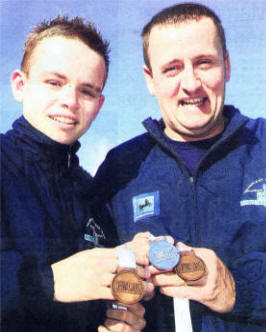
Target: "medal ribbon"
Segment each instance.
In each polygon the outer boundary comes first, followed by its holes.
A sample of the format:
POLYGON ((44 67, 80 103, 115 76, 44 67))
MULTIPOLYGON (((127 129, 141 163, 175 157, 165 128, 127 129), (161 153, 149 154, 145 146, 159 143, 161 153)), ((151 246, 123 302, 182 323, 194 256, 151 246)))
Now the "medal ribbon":
POLYGON ((175 330, 177 331, 188 332, 193 332, 189 304, 189 300, 188 300, 184 298, 177 298, 177 297, 173 299, 174 307, 175 326, 175 330))
POLYGON ((118 255, 119 265, 121 268, 132 269, 136 269, 136 261, 135 257, 134 252, 132 249, 128 248, 124 248, 118 247, 117 250, 118 255))
MULTIPOLYGON (((191 317, 190 313, 189 300, 184 298, 177 298, 177 297, 173 299, 174 309, 175 325, 175 329, 176 331, 189 332, 193 332, 191 317)), ((179 249, 182 251, 191 251, 191 249, 179 249)))

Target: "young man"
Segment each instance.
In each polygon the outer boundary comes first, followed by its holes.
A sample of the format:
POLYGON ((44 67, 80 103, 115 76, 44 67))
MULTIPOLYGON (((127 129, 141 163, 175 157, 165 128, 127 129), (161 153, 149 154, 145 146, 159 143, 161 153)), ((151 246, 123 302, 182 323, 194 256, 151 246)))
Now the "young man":
POLYGON ((262 331, 265 326, 266 294, 265 281, 266 263, 265 259, 266 185, 266 121, 262 119, 252 120, 243 116, 234 106, 224 106, 225 86, 230 77, 230 62, 222 25, 215 13, 201 4, 187 3, 167 8, 155 15, 142 31, 145 66, 144 72, 149 92, 157 98, 162 115, 162 121, 148 119, 143 122, 148 132, 123 144, 108 154, 96 177, 102 197, 109 201, 122 241, 127 241, 136 233, 148 230, 155 235, 171 235, 181 248, 188 246, 206 263, 206 272, 200 280, 186 283, 174 272, 160 273, 152 268, 154 285, 160 286, 161 295, 155 298, 149 310, 153 311, 147 324, 147 331, 210 331, 262 331), (174 322, 174 317, 178 317, 178 308, 173 312, 172 298, 190 299, 190 314, 192 321, 185 329, 181 328, 184 319, 174 322))
MULTIPOLYGON (((94 26, 77 18, 70 20, 65 17, 59 17, 35 28, 26 41, 24 55, 20 70, 16 70, 12 75, 12 87, 15 99, 23 104, 23 116, 14 122, 13 129, 1 136, 2 221, 1 226, 1 287, 2 331, 96 331, 105 314, 105 302, 91 300, 113 299, 110 286, 118 265, 116 249, 94 248, 98 246, 113 247, 116 243, 116 234, 113 224, 103 224, 99 215, 104 215, 104 211, 97 211, 90 186, 91 178, 79 165, 76 153, 79 147, 78 138, 86 132, 97 115, 104 101, 102 91, 108 74, 108 46, 94 26), (83 198, 85 193, 90 194, 92 204, 83 198)), ((126 328, 130 331, 139 331, 145 326, 143 305, 137 304, 128 307, 128 311, 108 310, 105 326, 99 327, 99 331, 126 328)))

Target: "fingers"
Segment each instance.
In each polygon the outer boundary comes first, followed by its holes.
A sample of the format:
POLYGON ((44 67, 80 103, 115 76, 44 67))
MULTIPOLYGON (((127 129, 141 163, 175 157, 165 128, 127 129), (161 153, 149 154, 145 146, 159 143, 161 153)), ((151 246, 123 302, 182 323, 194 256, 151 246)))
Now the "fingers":
POLYGON ((142 233, 137 233, 132 240, 132 241, 128 242, 121 246, 124 246, 133 249, 136 259, 137 263, 141 265, 145 265, 145 266, 149 265, 149 256, 150 244, 149 242, 152 238, 153 240, 157 240, 165 238, 172 244, 174 243, 174 239, 170 236, 165 236, 155 237, 149 232, 144 232, 142 233))
POLYGON ((143 300, 148 301, 152 299, 154 295, 155 291, 155 288, 153 283, 151 282, 145 281, 147 282, 143 282, 144 284, 144 294, 145 292, 143 299, 143 300))
POLYGON ((127 310, 119 309, 115 309, 111 308, 107 310, 106 314, 107 318, 104 325, 113 331, 141 331, 145 327, 146 323, 144 318, 145 308, 139 303, 132 305, 127 305, 127 310))
POLYGON ((166 286, 170 286, 168 287, 174 286, 176 287, 185 285, 184 284, 184 280, 183 280, 177 276, 177 274, 173 272, 165 272, 167 273, 162 273, 154 276, 152 277, 152 281, 155 287, 156 286, 162 287, 166 286))
POLYGON ((142 266, 138 265, 136 267, 136 271, 139 276, 144 279, 148 279, 152 276, 151 275, 150 271, 142 266))
POLYGON ((151 274, 149 275, 151 276, 158 274, 161 274, 172 271, 172 269, 166 270, 160 270, 156 268, 152 265, 148 265, 150 266, 145 266, 145 268, 147 272, 147 274, 151 274))
MULTIPOLYGON (((203 277, 196 281, 185 282, 176 275, 170 272, 158 274, 154 274, 152 278, 154 285, 160 287, 160 292, 166 296, 186 298, 200 302, 215 311, 222 313, 231 311, 234 305, 236 296, 235 293, 235 283, 231 273, 213 250, 202 248, 193 248, 194 253, 206 263, 206 271, 203 277)), ((182 243, 178 243, 178 247, 184 249, 191 249, 182 243)), ((156 271, 151 270, 151 273, 156 273, 156 271)))
POLYGON ((134 237, 132 241, 128 242, 123 245, 124 246, 133 250, 136 258, 136 262, 141 265, 147 265, 149 264, 149 260, 148 256, 150 245, 149 247, 148 237, 150 233, 146 232, 147 233, 139 233, 134 237))
POLYGON ((169 236, 166 236, 167 241, 172 244, 174 244, 174 242, 175 242, 173 237, 168 235, 169 236))
POLYGON ((106 330, 99 330, 102 332, 108 331, 117 332, 139 332, 142 330, 136 329, 132 326, 131 326, 124 322, 115 320, 107 319, 104 324, 106 328, 106 330))

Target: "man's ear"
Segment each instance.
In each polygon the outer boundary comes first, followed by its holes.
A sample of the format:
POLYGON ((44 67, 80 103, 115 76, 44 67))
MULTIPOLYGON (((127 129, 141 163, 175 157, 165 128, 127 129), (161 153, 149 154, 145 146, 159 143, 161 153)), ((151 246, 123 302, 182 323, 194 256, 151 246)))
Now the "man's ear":
POLYGON ((143 71, 146 82, 146 84, 150 94, 154 96, 155 94, 154 84, 153 77, 151 70, 145 65, 143 67, 143 71))
POLYGON ((102 107, 103 104, 105 99, 104 95, 101 95, 99 98, 98 104, 97 107, 94 118, 95 119, 99 112, 102 107))
POLYGON ((25 82, 25 74, 19 70, 16 70, 12 73, 11 78, 11 85, 14 99, 18 102, 23 102, 23 93, 25 82))
POLYGON ((225 80, 227 83, 230 79, 231 73, 231 69, 230 58, 229 53, 230 52, 226 51, 225 67, 225 80))

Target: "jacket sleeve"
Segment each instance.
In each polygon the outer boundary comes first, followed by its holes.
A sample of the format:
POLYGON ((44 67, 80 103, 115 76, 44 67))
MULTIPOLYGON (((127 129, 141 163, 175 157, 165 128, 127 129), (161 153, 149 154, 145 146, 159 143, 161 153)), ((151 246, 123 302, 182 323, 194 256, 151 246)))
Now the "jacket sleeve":
POLYGON ((23 256, 14 250, 3 250, 1 253, 1 304, 2 318, 4 319, 12 316, 12 312, 18 312, 26 308, 30 309, 30 311, 38 311, 38 307, 45 308, 44 302, 50 303, 53 299, 53 278, 50 266, 43 266, 41 269, 33 266, 25 266, 23 256))
MULTIPOLYGON (((20 179, 16 179, 16 188, 11 186, 9 174, 5 172, 5 177, 2 182, 1 199, 1 307, 3 319, 12 319, 12 313, 18 313, 26 308, 33 312, 41 308, 47 308, 47 304, 52 302, 54 294, 53 275, 50 265, 41 257, 41 242, 38 237, 37 228, 40 233, 39 225, 36 221, 34 226, 35 215, 33 209, 29 209, 26 201, 21 195, 21 191, 17 190, 20 179)), ((25 187, 23 194, 27 195, 25 187)))
POLYGON ((264 326, 266 326, 266 254, 261 252, 253 252, 243 256, 235 261, 231 269, 236 285, 236 301, 234 309, 230 314, 239 318, 239 320, 243 320, 249 323, 264 326))

